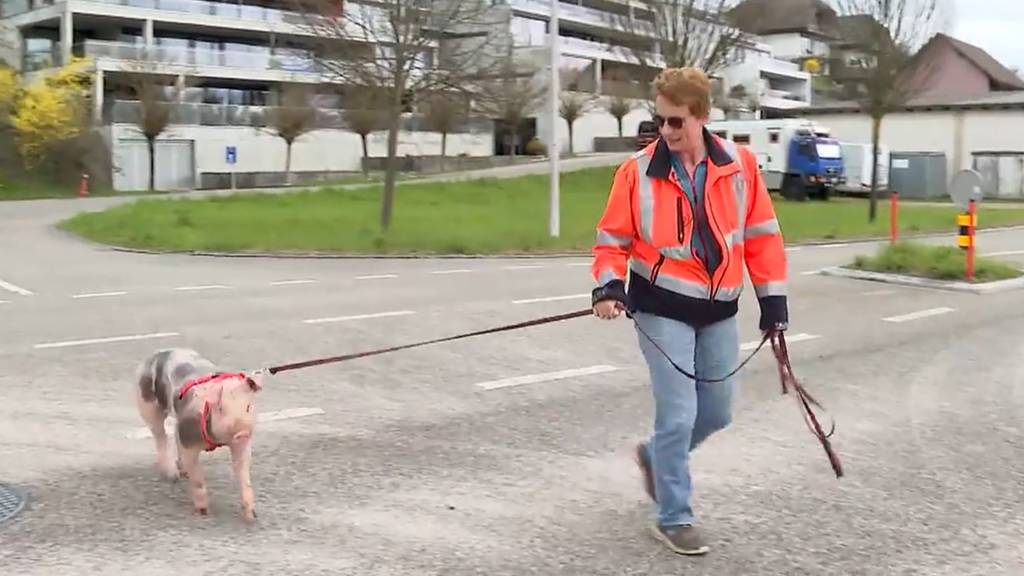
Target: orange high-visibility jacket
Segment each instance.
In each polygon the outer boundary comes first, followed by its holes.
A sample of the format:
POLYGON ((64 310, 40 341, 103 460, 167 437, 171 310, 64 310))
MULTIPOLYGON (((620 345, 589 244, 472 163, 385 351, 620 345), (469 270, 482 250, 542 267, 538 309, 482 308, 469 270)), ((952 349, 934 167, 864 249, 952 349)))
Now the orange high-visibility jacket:
POLYGON ((671 167, 668 146, 659 138, 624 162, 616 171, 605 210, 598 223, 592 273, 598 285, 593 294, 593 302, 611 298, 627 303, 629 309, 677 319, 697 327, 730 317, 737 312, 746 268, 761 308, 760 329, 765 330, 788 323, 787 294, 787 265, 782 234, 768 193, 753 154, 746 148, 711 134, 705 128, 704 137, 708 155, 704 198, 710 230, 723 258, 713 271, 692 252, 693 208, 671 167), (628 271, 629 293, 625 291, 628 271))

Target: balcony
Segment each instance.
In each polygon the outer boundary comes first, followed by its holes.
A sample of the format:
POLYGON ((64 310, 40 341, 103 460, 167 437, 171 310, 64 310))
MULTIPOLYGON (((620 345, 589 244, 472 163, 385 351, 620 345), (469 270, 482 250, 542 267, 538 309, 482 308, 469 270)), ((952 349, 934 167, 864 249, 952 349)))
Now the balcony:
MULTIPOLYGON (((639 64, 642 62, 637 57, 637 53, 625 47, 571 37, 560 36, 559 41, 561 52, 577 56, 633 64, 639 64)), ((651 52, 640 52, 644 60, 645 65, 659 67, 664 67, 664 60, 661 55, 651 52)), ((548 38, 546 42, 551 42, 548 38)))
MULTIPOLYGON (((654 37, 657 33, 653 24, 647 21, 634 19, 631 24, 628 17, 591 8, 559 2, 559 19, 599 28, 609 28, 633 34, 654 37)), ((551 0, 509 0, 509 5, 514 9, 534 15, 550 18, 551 14, 551 0)))
POLYGON ((76 2, 94 3, 119 6, 219 17, 238 20, 296 25, 302 25, 306 23, 306 18, 297 13, 267 7, 196 0, 76 0, 76 2))

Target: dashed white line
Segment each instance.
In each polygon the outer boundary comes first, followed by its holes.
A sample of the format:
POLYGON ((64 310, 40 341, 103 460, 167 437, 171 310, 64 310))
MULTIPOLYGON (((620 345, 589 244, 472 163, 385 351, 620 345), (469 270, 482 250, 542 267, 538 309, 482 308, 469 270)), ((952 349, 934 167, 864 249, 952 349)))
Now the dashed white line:
POLYGON ((954 312, 955 308, 943 307, 938 307, 918 311, 902 315, 894 316, 883 318, 884 321, 891 322, 904 322, 944 314, 954 312))
POLYGON ((506 266, 502 268, 505 270, 511 270, 509 271, 517 270, 521 270, 540 269, 545 267, 542 265, 513 265, 511 266, 506 266))
POLYGON ((591 292, 590 293, 577 294, 557 296, 533 298, 529 299, 514 300, 512 304, 525 304, 543 302, 561 301, 575 299, 588 298, 592 296, 591 292))
MULTIPOLYGON (((786 335, 785 338, 787 344, 794 343, 821 338, 823 336, 804 333, 799 333, 791 335, 786 335)), ((744 343, 739 347, 743 351, 747 351, 755 349, 760 344, 760 340, 754 341, 744 343)))
POLYGON ((197 286, 186 286, 176 287, 175 290, 182 291, 193 291, 208 290, 225 289, 229 289, 229 286, 221 285, 199 285, 197 286))
POLYGON ((90 298, 109 297, 125 295, 128 293, 125 291, 114 291, 112 292, 88 293, 77 294, 70 296, 74 299, 83 299, 90 298))
POLYGON ((396 278, 399 276, 396 274, 376 274, 374 275, 365 275, 356 277, 357 280, 361 280, 384 279, 396 278))
POLYGON ((316 283, 316 280, 310 279, 298 279, 294 280, 287 280, 271 282, 270 284, 273 286, 283 286, 296 285, 316 283))
POLYGON ((10 302, 5 300, 0 300, 0 305, 7 304, 11 303, 10 302))
MULTIPOLYGON (((263 423, 325 414, 324 410, 319 408, 293 408, 272 412, 258 413, 256 419, 258 423, 263 423)), ((142 439, 151 438, 152 434, 148 427, 141 427, 131 431, 124 436, 129 439, 142 439)), ((165 432, 170 436, 175 435, 176 420, 172 417, 164 421, 165 432)))
POLYGON ((478 383, 477 382, 476 386, 485 390, 492 390, 528 384, 538 383, 562 379, 608 372, 617 370, 616 367, 608 365, 596 365, 594 366, 551 372, 507 378, 478 383))
POLYGON ((787 252, 793 252, 800 251, 802 247, 797 246, 794 246, 790 247, 786 247, 785 250, 787 252))
POLYGON ((469 273, 473 270, 465 269, 450 269, 448 270, 439 270, 431 271, 431 274, 435 274, 439 275, 444 274, 450 274, 469 273))
POLYGON ((60 348, 65 347, 94 344, 121 342, 160 338, 164 338, 178 336, 179 334, 175 332, 162 332, 157 333, 123 336, 90 339, 39 344, 34 345, 34 349, 60 348))
POLYGON ((895 290, 888 290, 885 289, 881 290, 877 290, 869 291, 862 293, 862 296, 880 296, 887 295, 895 293, 895 290))
POLYGON ((34 294, 32 291, 26 289, 10 283, 0 279, 0 287, 10 292, 25 296, 30 296, 34 294))
POLYGON ((571 262, 573 263, 568 263, 567 266, 574 267, 587 267, 591 266, 591 262, 571 262))
POLYGON ((339 322, 366 319, 389 317, 409 315, 414 314, 415 311, 405 310, 397 311, 344 316, 309 319, 303 321, 304 323, 313 324, 339 322))

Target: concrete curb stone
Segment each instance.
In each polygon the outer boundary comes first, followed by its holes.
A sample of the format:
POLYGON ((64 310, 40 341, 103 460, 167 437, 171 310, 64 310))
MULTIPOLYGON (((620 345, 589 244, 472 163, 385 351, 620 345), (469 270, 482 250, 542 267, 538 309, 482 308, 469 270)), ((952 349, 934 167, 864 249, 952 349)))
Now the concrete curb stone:
POLYGON ((882 273, 855 269, 843 266, 834 266, 817 271, 820 275, 864 280, 919 287, 979 294, 995 293, 1024 288, 1024 276, 1012 279, 972 284, 964 281, 947 281, 900 274, 882 273))

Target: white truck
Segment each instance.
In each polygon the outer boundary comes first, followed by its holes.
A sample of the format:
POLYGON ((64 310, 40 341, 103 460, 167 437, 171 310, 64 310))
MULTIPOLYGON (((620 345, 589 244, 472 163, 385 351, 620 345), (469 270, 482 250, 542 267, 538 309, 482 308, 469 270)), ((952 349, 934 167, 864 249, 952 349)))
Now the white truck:
MULTIPOLYGON (((840 187, 840 191, 851 194, 870 194, 871 182, 872 145, 868 143, 851 142, 841 141, 841 147, 847 179, 844 186, 840 187)), ((890 151, 888 146, 880 143, 879 147, 878 168, 878 190, 883 192, 887 190, 889 182, 890 151)))
POLYGON ((807 119, 767 119, 763 120, 734 120, 712 121, 707 124, 708 130, 724 138, 746 146, 754 153, 758 160, 758 164, 769 190, 781 190, 784 198, 802 200, 811 197, 827 199, 831 191, 845 183, 845 173, 839 141, 830 137, 830 131, 825 127, 807 119))

